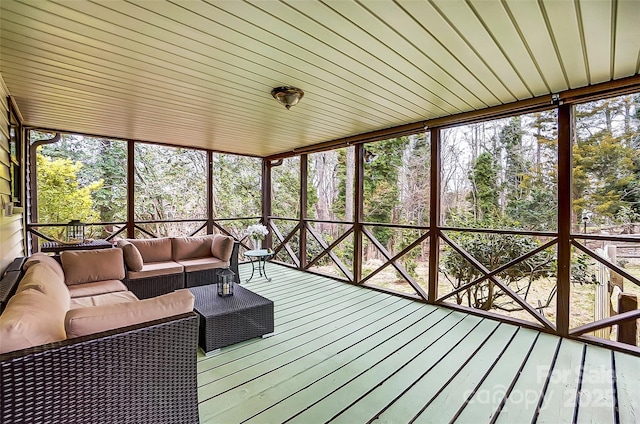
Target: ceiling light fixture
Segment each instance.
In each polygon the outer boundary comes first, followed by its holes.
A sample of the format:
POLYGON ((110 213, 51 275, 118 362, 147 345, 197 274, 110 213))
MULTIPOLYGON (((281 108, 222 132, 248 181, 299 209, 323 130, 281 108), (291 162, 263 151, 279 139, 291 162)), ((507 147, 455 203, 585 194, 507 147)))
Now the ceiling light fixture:
POLYGON ((304 95, 304 93, 301 89, 293 87, 277 87, 272 90, 271 94, 280 104, 284 106, 289 110, 293 106, 294 106, 301 100, 304 95))

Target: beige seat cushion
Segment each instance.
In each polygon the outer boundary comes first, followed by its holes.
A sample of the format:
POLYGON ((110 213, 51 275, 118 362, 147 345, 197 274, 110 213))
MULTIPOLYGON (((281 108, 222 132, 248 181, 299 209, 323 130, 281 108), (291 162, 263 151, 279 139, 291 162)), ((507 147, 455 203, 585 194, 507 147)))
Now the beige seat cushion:
POLYGON ((78 308, 70 310, 66 315, 65 326, 68 337, 76 337, 110 330, 191 312, 194 304, 194 296, 190 291, 183 289, 175 292, 144 300, 98 306, 78 308))
POLYGON ((142 256, 136 246, 126 240, 122 239, 117 241, 117 246, 122 249, 125 263, 128 269, 136 272, 141 270, 143 266, 144 262, 142 256))
POLYGON ((127 291, 127 287, 119 280, 107 280, 105 281, 101 281, 89 283, 79 284, 68 286, 69 293, 72 299, 76 298, 99 295, 109 293, 127 291))
POLYGON ((208 258, 199 258, 195 259, 183 260, 179 261, 180 265, 184 266, 185 272, 191 272, 210 269, 229 267, 229 261, 223 261, 217 258, 210 257, 208 258))
POLYGON ((133 292, 127 291, 122 291, 118 292, 108 293, 98 295, 71 299, 70 309, 74 309, 82 307, 100 306, 135 301, 139 300, 138 299, 133 292))
POLYGON ((64 323, 66 311, 63 307, 55 302, 52 297, 35 288, 26 288, 17 293, 9 300, 4 311, 0 317, 0 353, 4 353, 57 341, 64 340, 66 336, 64 323))
POLYGON ((137 248, 143 259, 144 263, 155 262, 163 262, 172 260, 172 247, 171 238, 159 238, 157 239, 127 239, 127 241, 133 244, 137 248))
POLYGON ((212 243, 214 239, 214 235, 206 235, 208 236, 192 237, 180 237, 172 238, 172 259, 177 262, 186 259, 209 257, 211 256, 212 243))
POLYGON ((183 272, 185 270, 181 264, 171 261, 167 262, 145 263, 143 267, 139 272, 135 272, 131 271, 127 274, 129 279, 135 279, 158 276, 173 274, 178 274, 183 272))
POLYGON ((215 257, 220 259, 224 261, 229 261, 233 250, 234 240, 231 236, 224 236, 220 234, 215 234, 211 248, 211 254, 215 257))
POLYGON ((84 283, 108 280, 122 280, 125 276, 125 272, 122 249, 110 248, 108 249, 69 251, 63 251, 60 256, 65 276, 65 281, 67 285, 80 284, 84 283))

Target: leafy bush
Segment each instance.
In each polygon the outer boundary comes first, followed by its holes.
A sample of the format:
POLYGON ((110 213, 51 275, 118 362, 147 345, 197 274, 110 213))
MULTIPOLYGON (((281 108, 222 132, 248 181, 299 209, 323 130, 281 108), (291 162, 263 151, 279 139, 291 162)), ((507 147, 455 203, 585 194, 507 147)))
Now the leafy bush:
MULTIPOLYGON (((507 234, 468 232, 459 232, 451 235, 451 239, 461 248, 491 271, 539 247, 541 242, 527 236, 507 234)), ((554 253, 547 249, 505 270, 496 277, 500 279, 526 300, 531 284, 539 279, 551 276, 554 272, 556 259, 554 253)), ((511 310, 522 309, 513 304, 511 298, 494 287, 494 283, 488 279, 458 294, 456 298, 458 304, 462 303, 466 296, 468 306, 485 310, 496 308, 511 310)), ((444 248, 442 260, 443 272, 454 288, 458 288, 479 278, 484 275, 482 271, 473 266, 452 248, 448 246, 444 248)), ((503 228, 508 223, 500 222, 504 219, 488 219, 475 225, 480 228, 503 228)))

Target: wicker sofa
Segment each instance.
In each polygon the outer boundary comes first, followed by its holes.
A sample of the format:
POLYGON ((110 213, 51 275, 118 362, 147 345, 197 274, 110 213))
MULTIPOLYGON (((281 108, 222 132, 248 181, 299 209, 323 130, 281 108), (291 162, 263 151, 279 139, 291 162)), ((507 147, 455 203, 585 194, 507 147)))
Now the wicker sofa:
POLYGON ((123 281, 129 290, 136 294, 137 298, 144 299, 164 294, 179 289, 214 283, 217 270, 229 267, 233 270, 239 284, 238 263, 238 243, 231 237, 216 234, 197 237, 179 237, 147 239, 121 239, 116 243, 123 250, 126 267, 126 275, 123 281))
POLYGON ((193 311, 193 297, 187 289, 148 300, 139 300, 118 280, 124 276, 124 265, 120 248, 94 251, 63 252, 61 258, 62 266, 54 259, 43 254, 35 254, 26 261, 17 260, 8 268, 0 282, 0 384, 0 422, 30 423, 53 422, 198 423, 197 392, 197 363, 198 320, 193 311))

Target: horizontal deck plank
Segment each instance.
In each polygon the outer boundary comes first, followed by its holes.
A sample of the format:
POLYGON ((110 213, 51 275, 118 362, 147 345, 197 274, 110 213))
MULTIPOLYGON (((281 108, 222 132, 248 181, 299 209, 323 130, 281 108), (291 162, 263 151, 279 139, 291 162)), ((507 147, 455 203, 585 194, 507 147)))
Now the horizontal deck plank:
POLYGON ((547 377, 552 367, 556 349, 559 347, 560 338, 544 333, 540 333, 536 340, 532 349, 515 382, 506 396, 495 422, 500 424, 521 423, 530 423, 536 413, 536 409, 544 393, 544 388, 547 377))
POLYGON ((593 346, 587 346, 586 349, 585 359, 582 368, 580 389, 578 402, 579 402, 577 413, 577 423, 610 422, 615 422, 614 413, 614 394, 613 375, 612 352, 607 351, 593 346))
MULTIPOLYGON (((259 416, 256 422, 272 420, 279 416, 293 419, 299 421, 303 421, 310 416, 309 422, 323 420, 319 415, 323 412, 329 414, 328 419, 337 409, 335 404, 336 399, 347 406, 356 398, 361 395, 362 389, 370 389, 376 386, 386 373, 392 372, 394 368, 394 360, 401 363, 405 363, 404 355, 417 344, 424 343, 429 344, 436 340, 439 334, 443 334, 461 321, 464 317, 438 310, 430 312, 419 320, 413 320, 408 326, 400 325, 396 329, 397 333, 386 339, 369 351, 364 352, 358 359, 317 381, 314 385, 299 392, 290 398, 259 416), (429 326, 435 330, 428 336, 419 327, 423 325, 429 326), (375 383, 369 383, 371 378, 377 379, 375 383)), ((423 313, 429 312, 426 308, 423 313)))
MULTIPOLYGON (((499 326, 472 355, 467 362, 460 367, 445 384, 439 393, 425 405, 415 418, 415 422, 424 423, 432 421, 435 416, 440 420, 453 420, 464 404, 468 396, 480 385, 483 380, 491 371, 502 354, 510 345, 519 330, 510 326, 499 326)), ((429 384, 430 380, 425 380, 424 384, 429 384)))
MULTIPOLYGON (((575 341, 411 300, 269 263, 268 271, 272 281, 256 277, 242 286, 274 301, 275 334, 268 338, 251 340, 221 349, 218 354, 198 357, 198 388, 201 423, 341 422, 345 423, 386 422, 390 423, 405 422, 517 423, 524 422, 616 422, 615 413, 618 407, 619 423, 638 423, 640 388, 640 358, 575 341), (594 395, 614 387, 610 397, 594 400, 594 395)), ((250 264, 240 264, 240 275, 243 281, 252 273, 250 264)))
MULTIPOLYGON (((405 315, 398 321, 400 315, 388 316, 379 320, 369 331, 369 335, 338 351, 325 350, 321 353, 327 356, 310 367, 302 368, 300 363, 283 372, 285 377, 297 372, 292 378, 279 378, 277 382, 259 386, 250 398, 246 400, 245 408, 227 411, 215 418, 221 422, 239 422, 249 419, 253 419, 258 422, 273 422, 281 420, 285 416, 291 416, 298 412, 308 404, 300 399, 310 392, 312 396, 309 402, 315 400, 320 392, 316 384, 329 383, 343 380, 343 373, 353 373, 355 369, 374 359, 381 354, 376 348, 384 344, 390 338, 395 336, 398 330, 406 325, 410 328, 421 316, 414 307, 404 311, 405 315)), ((432 308, 431 313, 438 311, 432 308)), ((419 309, 425 309, 424 305, 419 309)))
MULTIPOLYGON (((295 338, 285 344, 279 343, 272 349, 260 351, 254 358, 249 358, 250 363, 247 367, 247 361, 235 361, 218 368, 209 370, 201 374, 204 380, 199 393, 201 401, 204 396, 211 397, 216 396, 215 391, 210 390, 209 383, 216 381, 216 391, 222 390, 227 384, 232 384, 239 379, 243 381, 245 374, 253 375, 261 372, 264 367, 278 367, 298 358, 306 352, 311 352, 332 342, 348 336, 362 329, 369 319, 376 319, 389 314, 384 310, 398 302, 392 298, 388 298, 381 301, 368 303, 360 303, 358 309, 354 309, 351 313, 346 313, 338 319, 328 323, 315 331, 301 331, 297 333, 295 338), (229 382, 221 383, 226 377, 231 377, 229 382)), ((268 339, 278 342, 277 335, 268 339)))
POLYGON ((490 370, 482 382, 471 390, 468 397, 453 417, 457 423, 475 424, 479 419, 485 422, 493 418, 509 388, 515 381, 520 371, 536 341, 539 333, 535 331, 521 328, 506 348, 496 359, 496 363, 490 370))
POLYGON ((618 352, 614 352, 615 369, 616 381, 617 405, 619 409, 619 423, 636 423, 640 422, 640 359, 634 356, 618 352))
MULTIPOLYGON (((282 323, 276 319, 276 325, 274 329, 275 335, 265 340, 255 339, 242 344, 221 349, 221 354, 208 360, 199 362, 199 370, 202 372, 260 352, 261 353, 275 346, 288 345, 300 336, 313 335, 322 330, 328 331, 327 326, 336 327, 342 322, 351 320, 353 314, 381 301, 380 297, 359 294, 344 298, 339 302, 324 310, 312 309, 303 313, 295 320, 282 323)), ((386 297, 392 302, 397 299, 386 297)))
POLYGON ((384 410, 379 412, 379 423, 408 422, 415 418, 428 401, 434 398, 455 374, 472 356, 498 328, 501 324, 490 320, 482 320, 478 325, 471 328, 469 333, 460 338, 454 336, 452 341, 449 336, 445 343, 454 343, 450 348, 436 351, 441 353, 440 357, 432 358, 430 362, 434 364, 421 373, 419 368, 416 373, 419 379, 407 390, 384 410))
POLYGON ((580 370, 582 365, 584 350, 586 346, 582 343, 566 339, 562 339, 556 361, 548 375, 549 383, 544 393, 544 399, 537 417, 537 422, 541 424, 546 423, 552 424, 569 423, 573 423, 575 408, 577 404, 580 370))

